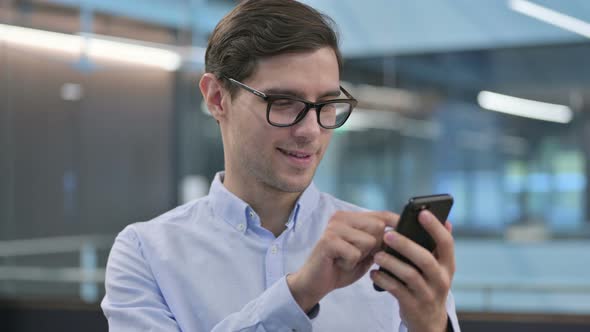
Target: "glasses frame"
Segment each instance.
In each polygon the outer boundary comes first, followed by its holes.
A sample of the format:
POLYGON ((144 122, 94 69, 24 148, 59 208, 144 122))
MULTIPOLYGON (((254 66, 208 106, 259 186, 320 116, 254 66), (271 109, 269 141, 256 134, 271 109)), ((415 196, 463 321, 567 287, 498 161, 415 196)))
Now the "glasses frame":
POLYGON ((358 102, 352 95, 341 86, 338 86, 348 99, 333 99, 315 103, 304 99, 289 95, 277 94, 266 94, 232 78, 224 77, 224 78, 233 83, 259 97, 267 102, 266 119, 269 124, 276 127, 289 127, 295 125, 305 118, 310 109, 316 109, 317 122, 323 129, 333 129, 341 127, 347 121, 358 102), (291 124, 278 124, 271 121, 270 116, 271 106, 273 102, 280 99, 287 99, 302 102, 306 107, 299 113, 291 124), (341 124, 332 126, 326 126, 321 123, 320 118, 320 113, 323 106, 334 103, 346 103, 350 105, 350 110, 348 114, 341 124))

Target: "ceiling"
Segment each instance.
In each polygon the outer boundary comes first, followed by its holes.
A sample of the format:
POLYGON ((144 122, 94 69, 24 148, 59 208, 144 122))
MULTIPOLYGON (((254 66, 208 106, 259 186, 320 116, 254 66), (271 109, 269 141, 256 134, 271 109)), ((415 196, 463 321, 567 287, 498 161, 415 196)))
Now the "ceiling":
MULTIPOLYGON (((355 57, 425 53, 458 50, 503 48, 507 47, 579 42, 587 39, 583 36, 549 24, 510 9, 510 1, 526 1, 590 23, 590 0, 477 0, 309 0, 302 0, 332 17, 339 27, 343 53, 348 57, 355 57)), ((198 33, 193 43, 205 45, 207 36, 221 17, 235 5, 236 1, 220 0, 36 0, 35 3, 48 3, 89 10, 104 14, 129 18, 166 27, 190 29, 198 33)))

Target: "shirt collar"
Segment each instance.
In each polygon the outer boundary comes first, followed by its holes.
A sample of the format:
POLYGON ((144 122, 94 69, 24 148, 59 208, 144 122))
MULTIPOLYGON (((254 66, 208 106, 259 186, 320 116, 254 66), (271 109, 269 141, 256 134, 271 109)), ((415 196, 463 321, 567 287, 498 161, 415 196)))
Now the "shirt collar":
POLYGON ((224 172, 218 172, 215 176, 210 188, 209 194, 214 212, 231 225, 238 231, 245 231, 247 223, 247 216, 249 209, 250 211, 248 204, 229 191, 223 184, 224 172))
MULTIPOLYGON (((232 193, 223 185, 224 172, 218 172, 215 176, 210 188, 209 195, 214 212, 240 232, 245 232, 247 226, 251 224, 253 219, 249 213, 254 211, 248 204, 232 193)), ((318 204, 320 193, 313 181, 304 191, 298 200, 291 214, 287 223, 287 227, 295 227, 299 220, 306 220, 318 204)))
POLYGON ((315 209, 319 203, 320 195, 319 191, 312 181, 308 187, 307 187, 299 198, 296 204, 294 211, 294 215, 293 220, 295 225, 299 221, 305 222, 315 209))

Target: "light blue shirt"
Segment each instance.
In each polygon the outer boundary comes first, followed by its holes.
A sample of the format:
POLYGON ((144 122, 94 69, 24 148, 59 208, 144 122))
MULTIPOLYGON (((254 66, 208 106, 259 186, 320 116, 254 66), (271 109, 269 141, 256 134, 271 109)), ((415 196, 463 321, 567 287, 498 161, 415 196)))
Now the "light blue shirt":
MULTIPOLYGON (((228 191, 222 184, 223 173, 218 173, 207 196, 174 209, 150 221, 129 225, 117 236, 109 257, 106 274, 106 295, 102 302, 102 308, 108 320, 110 331, 182 331, 189 332, 212 331, 330 331, 407 331, 399 316, 399 308, 396 299, 386 292, 376 292, 368 273, 352 285, 331 292, 321 300, 319 312, 310 318, 296 303, 287 285, 285 276, 299 269, 322 234, 330 217, 338 210, 362 211, 363 209, 320 192, 312 183, 300 197, 286 224, 286 230, 277 237, 261 226, 260 220, 249 205, 228 191)), ((452 295, 448 294, 447 309, 455 331, 459 331, 452 295)))

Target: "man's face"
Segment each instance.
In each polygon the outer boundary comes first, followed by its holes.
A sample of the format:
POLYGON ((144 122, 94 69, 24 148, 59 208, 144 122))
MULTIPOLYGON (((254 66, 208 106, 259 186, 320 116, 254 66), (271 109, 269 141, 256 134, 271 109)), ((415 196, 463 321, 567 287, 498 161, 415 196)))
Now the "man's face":
MULTIPOLYGON (((304 119, 292 126, 281 128, 270 125, 266 119, 267 103, 261 98, 243 89, 239 89, 237 94, 228 106, 225 143, 227 172, 232 172, 232 177, 239 178, 240 182, 247 185, 260 185, 284 192, 301 192, 308 186, 328 146, 332 134, 331 130, 321 128, 317 122, 316 109, 310 110, 304 119)), ((339 88, 339 69, 334 51, 327 47, 312 52, 284 54, 259 61, 256 71, 242 83, 267 94, 286 94, 306 99, 313 102, 338 98, 339 88)))

